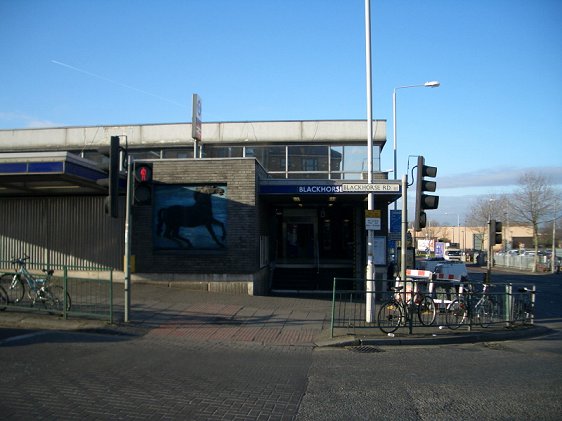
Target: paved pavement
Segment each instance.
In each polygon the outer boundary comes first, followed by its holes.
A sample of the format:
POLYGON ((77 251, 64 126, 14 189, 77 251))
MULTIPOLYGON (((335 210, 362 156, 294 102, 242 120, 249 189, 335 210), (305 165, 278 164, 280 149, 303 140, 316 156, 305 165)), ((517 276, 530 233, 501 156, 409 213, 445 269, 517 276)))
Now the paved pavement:
POLYGON ((414 334, 408 334, 407 329, 399 329, 392 338, 375 328, 350 336, 346 330, 336 329, 331 337, 331 298, 276 297, 272 296, 264 297, 195 291, 183 288, 149 284, 133 284, 131 290, 131 306, 128 323, 123 323, 123 293, 118 293, 122 286, 117 285, 115 323, 111 325, 104 321, 72 316, 65 320, 58 316, 43 314, 12 308, 0 313, 0 326, 12 328, 69 330, 104 332, 120 334, 146 335, 163 340, 167 340, 180 337, 197 341, 251 343, 265 345, 304 346, 399 345, 436 344, 503 340, 542 335, 549 332, 548 328, 540 326, 512 329, 500 327, 468 331, 463 327, 454 331, 436 328, 415 329, 414 334))

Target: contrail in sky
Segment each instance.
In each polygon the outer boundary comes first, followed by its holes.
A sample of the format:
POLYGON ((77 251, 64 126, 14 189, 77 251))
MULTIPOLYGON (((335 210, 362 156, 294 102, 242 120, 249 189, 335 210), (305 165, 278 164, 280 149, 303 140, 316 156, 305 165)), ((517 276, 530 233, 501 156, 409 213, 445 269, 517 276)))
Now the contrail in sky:
POLYGON ((56 60, 51 60, 51 62, 55 64, 87 75, 116 85, 136 91, 165 101, 179 106, 183 108, 187 108, 187 105, 175 101, 149 92, 129 85, 118 82, 96 74, 87 71, 56 60))

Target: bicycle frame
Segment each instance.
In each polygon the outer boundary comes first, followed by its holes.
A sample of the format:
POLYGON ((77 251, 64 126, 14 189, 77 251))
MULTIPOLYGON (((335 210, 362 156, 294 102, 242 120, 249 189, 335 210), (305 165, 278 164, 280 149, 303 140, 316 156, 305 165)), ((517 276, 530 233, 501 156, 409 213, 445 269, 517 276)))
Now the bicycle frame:
POLYGON ((488 284, 483 284, 483 289, 480 296, 475 303, 475 296, 476 292, 471 288, 465 288, 462 293, 457 294, 457 298, 452 301, 447 308, 446 313, 446 324, 451 329, 456 329, 461 325, 468 321, 469 329, 472 325, 475 318, 481 327, 487 327, 492 324, 497 316, 497 311, 495 306, 495 302, 490 296, 489 290, 492 285, 488 284))
MULTIPOLYGON (((36 277, 26 268, 26 261, 30 257, 25 255, 21 258, 13 259, 11 263, 17 266, 14 273, 7 273, 1 276, 9 294, 9 300, 16 304, 23 300, 25 295, 31 300, 33 306, 37 301, 41 302, 46 306, 53 304, 58 306, 64 299, 64 289, 59 286, 49 284, 54 272, 53 270, 42 269, 45 273, 45 277, 36 277), (8 276, 10 280, 6 282, 8 276)), ((67 308, 69 308, 70 302, 70 298, 68 293, 66 293, 67 308)))
POLYGON ((12 262, 19 265, 12 282, 12 287, 17 281, 17 275, 19 275, 21 280, 25 280, 28 288, 28 297, 32 298, 29 293, 34 292, 42 286, 45 286, 49 279, 52 272, 48 271, 45 278, 37 278, 30 273, 27 269, 25 261, 30 257, 26 256, 25 258, 21 259, 16 259, 12 262))
POLYGON ((380 307, 378 314, 378 322, 380 330, 386 333, 391 334, 401 326, 407 326, 412 334, 414 320, 414 315, 417 314, 420 323, 425 326, 433 325, 436 315, 435 303, 431 297, 426 295, 419 288, 412 288, 412 291, 403 290, 403 286, 399 286, 391 288, 394 292, 390 299, 380 307))

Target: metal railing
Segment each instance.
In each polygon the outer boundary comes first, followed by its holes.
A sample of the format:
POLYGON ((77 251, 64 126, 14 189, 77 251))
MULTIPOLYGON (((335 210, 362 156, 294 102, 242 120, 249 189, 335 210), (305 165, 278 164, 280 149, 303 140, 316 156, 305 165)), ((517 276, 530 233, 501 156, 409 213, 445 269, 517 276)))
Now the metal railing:
POLYGON ((379 314, 381 307, 394 296, 407 303, 409 317, 405 317, 397 331, 410 333, 431 334, 437 330, 462 328, 470 331, 475 328, 512 327, 518 324, 534 324, 535 297, 536 290, 534 284, 525 288, 515 287, 509 283, 491 285, 484 295, 482 282, 469 282, 431 281, 427 279, 409 279, 405 282, 397 281, 373 281, 377 285, 384 285, 383 289, 368 291, 366 279, 334 278, 332 297, 331 338, 337 328, 340 335, 373 334, 382 334, 379 314), (417 314, 417 305, 411 299, 418 291, 432 298, 435 305, 435 321, 430 325, 423 324, 417 314), (461 301, 467 310, 461 322, 453 323, 447 313, 451 310, 451 303, 455 300, 461 301), (478 312, 487 298, 493 304, 492 311, 483 323, 478 312), (403 288, 398 292, 391 291, 389 287, 398 285, 403 288), (339 285, 354 286, 350 289, 338 289, 339 285))
MULTIPOLYGON (((54 273, 49 281, 49 285, 62 287, 65 303, 60 313, 65 319, 69 316, 83 317, 106 320, 110 323, 114 322, 113 268, 96 268, 76 266, 47 264, 28 261, 26 265, 27 269, 36 280, 46 279, 42 269, 53 269, 54 273), (68 306, 66 292, 70 298, 70 306, 68 306)), ((24 282, 25 290, 22 300, 15 302, 13 300, 8 302, 7 307, 20 311, 43 312, 54 313, 52 308, 47 309, 39 303, 34 301, 32 296, 29 292, 28 282, 24 282)), ((19 267, 13 267, 12 261, 0 261, 0 273, 4 284, 8 278, 3 275, 14 275, 19 267)), ((7 291, 8 285, 2 285, 7 291)))
MULTIPOLYGON (((535 260, 535 256, 529 255, 514 255, 497 253, 493 255, 493 260, 494 266, 509 268, 526 271, 532 271, 535 260)), ((552 262, 549 256, 542 255, 538 255, 536 269, 539 272, 550 272, 552 269, 552 262)), ((555 263, 555 271, 560 271, 560 266, 559 261, 555 263)))

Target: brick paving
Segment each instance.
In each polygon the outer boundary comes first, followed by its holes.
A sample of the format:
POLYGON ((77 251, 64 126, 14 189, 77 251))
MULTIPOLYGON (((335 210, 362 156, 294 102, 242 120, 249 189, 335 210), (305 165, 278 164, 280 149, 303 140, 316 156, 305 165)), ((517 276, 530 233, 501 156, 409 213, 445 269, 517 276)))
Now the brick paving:
MULTIPOLYGON (((147 336, 157 338, 182 338, 199 341, 232 342, 247 342, 265 345, 312 346, 316 338, 326 334, 330 323, 331 304, 328 300, 279 297, 258 297, 211 293, 150 285, 133 285, 134 296, 130 313, 130 325, 147 329, 147 336)), ((118 318, 122 316, 118 311, 118 318)))
MULTIPOLYGON (((315 341, 326 337, 329 330, 331 305, 330 300, 274 297, 256 297, 198 292, 152 285, 133 285, 133 298, 129 324, 119 323, 113 329, 119 334, 105 334, 104 323, 78 319, 62 320, 56 317, 8 311, 0 313, 0 325, 52 330, 22 336, 15 340, 0 340, 0 354, 3 364, 3 374, 0 378, 0 390, 3 399, 1 419, 94 420, 103 419, 214 420, 295 420, 306 389, 315 341)), ((122 310, 117 310, 116 321, 122 320, 122 310)), ((116 294, 118 306, 120 297, 116 294)))
POLYGON ((155 315, 150 321, 144 320, 143 323, 151 326, 148 336, 158 337, 163 336, 184 337, 195 340, 210 341, 233 341, 254 342, 266 345, 313 345, 315 337, 321 334, 323 328, 328 321, 324 313, 305 313, 298 311, 287 311, 283 309, 279 312, 269 309, 264 309, 234 305, 197 304, 184 308, 181 312, 155 315))
MULTIPOLYGON (((230 343, 209 341, 178 336, 163 338, 153 334, 123 338, 119 335, 102 335, 89 333, 52 331, 42 335, 0 345, 0 351, 6 372, 0 379, 0 390, 3 396, 2 419, 91 420, 111 419, 220 421, 225 420, 269 421, 280 420, 295 420, 307 383, 307 375, 312 359, 312 347, 274 346, 257 345, 255 341, 230 343), (38 356, 49 364, 38 364, 38 356)), ((175 333, 182 329, 172 328, 175 333)))
POLYGON ((130 323, 123 323, 123 300, 122 285, 117 285, 114 295, 116 303, 115 326, 109 326, 104 322, 75 317, 65 321, 55 316, 9 311, 0 313, 0 325, 53 330, 14 340, 0 341, 0 352, 7 375, 0 376, 0 388, 3 398, 2 419, 93 420, 112 419, 201 420, 241 420, 256 421, 295 420, 305 389, 315 340, 326 332, 330 324, 331 302, 326 300, 278 297, 258 297, 201 292, 155 285, 132 285, 130 323), (26 390, 39 392, 30 400, 21 392, 26 390), (38 358, 49 363, 37 365, 38 358))

